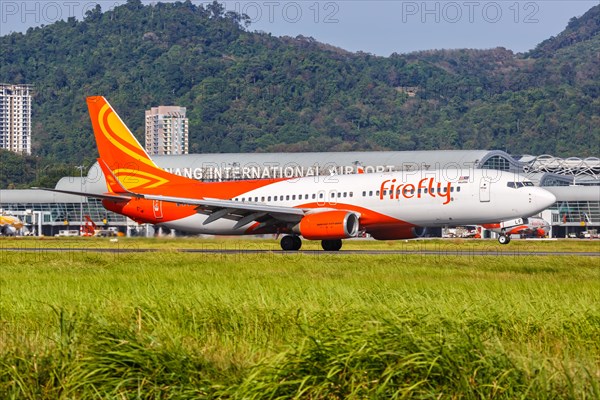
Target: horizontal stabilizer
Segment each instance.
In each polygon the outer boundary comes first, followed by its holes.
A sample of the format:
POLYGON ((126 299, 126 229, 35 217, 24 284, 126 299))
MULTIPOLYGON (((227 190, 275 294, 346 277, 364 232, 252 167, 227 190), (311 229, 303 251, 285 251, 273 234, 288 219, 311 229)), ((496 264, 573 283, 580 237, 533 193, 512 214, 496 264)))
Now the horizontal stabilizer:
POLYGON ((103 194, 73 191, 65 190, 50 188, 32 187, 31 189, 48 191, 67 194, 104 199, 116 201, 127 201, 131 200, 135 196, 129 195, 120 195, 108 193, 103 194))

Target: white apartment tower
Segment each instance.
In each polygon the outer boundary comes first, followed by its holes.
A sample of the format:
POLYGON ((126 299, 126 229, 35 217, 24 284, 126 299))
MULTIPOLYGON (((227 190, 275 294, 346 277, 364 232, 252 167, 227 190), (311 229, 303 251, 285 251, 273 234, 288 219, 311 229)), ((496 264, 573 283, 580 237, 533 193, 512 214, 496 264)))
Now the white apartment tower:
POLYGON ((31 155, 31 134, 32 130, 31 119, 32 95, 32 87, 29 85, 0 84, 0 148, 24 154, 31 155))
POLYGON ((169 155, 188 154, 188 120, 186 117, 186 108, 175 106, 161 106, 157 107, 153 107, 145 112, 146 119, 145 138, 145 148, 149 155, 169 155))

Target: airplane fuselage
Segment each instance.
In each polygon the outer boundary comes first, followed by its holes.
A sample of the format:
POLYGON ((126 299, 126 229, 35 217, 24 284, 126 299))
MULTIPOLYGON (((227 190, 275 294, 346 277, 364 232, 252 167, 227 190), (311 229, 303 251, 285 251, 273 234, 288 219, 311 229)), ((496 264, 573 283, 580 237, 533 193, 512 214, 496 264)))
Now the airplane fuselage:
MULTIPOLYGON (((245 191, 227 199, 246 204, 262 204, 285 207, 340 210, 346 210, 359 214, 361 228, 367 232, 383 228, 404 227, 438 227, 452 225, 479 224, 532 215, 548 207, 553 199, 543 189, 531 186, 517 188, 509 187, 507 183, 524 179, 516 174, 491 170, 471 170, 468 176, 460 176, 460 170, 437 170, 405 173, 362 174, 308 177, 278 181, 245 191)), ((123 211, 122 204, 115 207, 105 200, 105 206, 115 211, 127 215, 140 222, 144 222, 192 233, 224 235, 249 234, 257 224, 250 222, 240 227, 237 221, 224 218, 205 224, 208 216, 197 212, 194 206, 142 199, 133 199, 123 211)), ((279 231, 280 227, 273 227, 253 233, 267 233, 279 231)), ((203 198, 203 193, 195 193, 194 197, 203 198)), ((230 186, 236 183, 226 182, 230 186)))

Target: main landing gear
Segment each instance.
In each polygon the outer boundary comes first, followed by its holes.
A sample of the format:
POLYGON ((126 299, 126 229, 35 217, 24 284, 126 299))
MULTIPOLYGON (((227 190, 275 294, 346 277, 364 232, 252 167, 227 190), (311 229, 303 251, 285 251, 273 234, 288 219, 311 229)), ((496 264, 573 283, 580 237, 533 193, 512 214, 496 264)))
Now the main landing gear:
POLYGON ((342 240, 337 239, 339 240, 322 240, 321 244, 324 251, 338 251, 341 249, 342 245, 342 240))
POLYGON ((302 243, 301 239, 297 236, 287 235, 281 239, 280 243, 282 250, 287 251, 297 251, 301 249, 302 243))
POLYGON ((511 240, 510 237, 504 234, 501 234, 498 238, 498 242, 503 245, 508 244, 510 241, 511 240))
MULTIPOLYGON (((302 242, 299 236, 287 235, 281 238, 280 244, 283 251, 299 251, 302 245, 302 242)), ((339 251, 342 246, 342 240, 322 240, 321 244, 324 251, 339 251)))

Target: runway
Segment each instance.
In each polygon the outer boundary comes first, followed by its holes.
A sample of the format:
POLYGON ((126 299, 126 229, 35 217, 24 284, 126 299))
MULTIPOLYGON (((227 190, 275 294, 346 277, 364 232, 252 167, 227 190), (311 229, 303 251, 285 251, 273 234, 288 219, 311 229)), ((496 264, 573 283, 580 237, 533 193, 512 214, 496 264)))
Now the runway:
POLYGON ((342 250, 335 252, 328 252, 321 250, 311 250, 287 251, 272 249, 240 248, 236 249, 212 248, 193 248, 171 249, 141 248, 132 246, 110 248, 101 247, 0 247, 0 252, 23 252, 46 253, 101 253, 116 254, 139 253, 167 253, 172 252, 198 254, 243 255, 250 255, 273 254, 285 256, 303 255, 312 256, 386 256, 394 255, 403 256, 414 256, 474 257, 472 256, 490 257, 513 257, 549 256, 570 257, 600 257, 600 252, 546 251, 527 251, 516 249, 481 250, 469 249, 415 250, 342 250))

